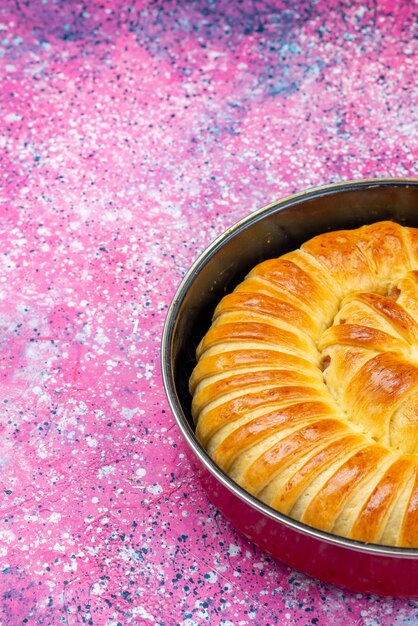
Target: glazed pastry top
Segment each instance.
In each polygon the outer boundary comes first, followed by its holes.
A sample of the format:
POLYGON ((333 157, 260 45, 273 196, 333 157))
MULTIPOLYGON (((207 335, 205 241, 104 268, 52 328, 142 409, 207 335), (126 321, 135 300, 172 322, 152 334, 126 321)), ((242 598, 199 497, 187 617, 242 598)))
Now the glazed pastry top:
POLYGON ((198 439, 218 465, 243 488, 278 511, 321 530, 367 542, 418 548, 418 321, 418 230, 387 221, 344 231, 324 233, 303 244, 300 249, 258 264, 235 290, 223 298, 215 310, 211 326, 197 348, 197 363, 191 377, 192 410, 198 439))

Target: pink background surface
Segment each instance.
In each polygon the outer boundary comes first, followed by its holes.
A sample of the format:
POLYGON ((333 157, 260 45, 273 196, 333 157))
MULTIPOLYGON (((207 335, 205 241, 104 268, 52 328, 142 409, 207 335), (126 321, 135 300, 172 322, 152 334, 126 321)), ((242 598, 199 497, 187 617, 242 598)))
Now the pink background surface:
POLYGON ((0 233, 1 413, 0 624, 177 625, 317 624, 394 625, 418 623, 418 602, 354 594, 313 580, 274 561, 239 535, 209 502, 192 471, 162 388, 159 359, 161 333, 168 305, 187 268, 217 235, 252 211, 284 195, 316 185, 358 177, 418 175, 416 86, 418 6, 412 2, 303 2, 255 1, 120 1, 0 0, 0 124, 1 160, 0 233))

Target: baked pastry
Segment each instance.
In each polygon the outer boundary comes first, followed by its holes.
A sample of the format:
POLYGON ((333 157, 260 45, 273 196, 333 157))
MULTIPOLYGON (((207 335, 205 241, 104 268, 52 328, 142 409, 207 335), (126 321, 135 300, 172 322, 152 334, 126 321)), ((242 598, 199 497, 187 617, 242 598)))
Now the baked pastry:
POLYGON ((385 220, 355 229, 320 234, 302 245, 299 249, 258 264, 235 289, 221 300, 214 313, 211 326, 197 348, 197 362, 189 382, 197 438, 223 471, 255 497, 288 516, 323 531, 362 541, 393 546, 418 547, 418 230, 385 220))

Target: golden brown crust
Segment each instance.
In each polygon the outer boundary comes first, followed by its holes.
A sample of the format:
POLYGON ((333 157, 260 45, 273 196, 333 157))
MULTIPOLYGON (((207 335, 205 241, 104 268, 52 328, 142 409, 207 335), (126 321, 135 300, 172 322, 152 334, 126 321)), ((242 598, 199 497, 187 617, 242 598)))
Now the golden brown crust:
POLYGON ((350 538, 376 543, 380 540, 385 524, 403 486, 408 480, 414 470, 416 470, 416 459, 405 456, 402 456, 397 458, 385 473, 367 499, 363 505, 355 520, 349 533, 350 538))
POLYGON ((277 510, 319 529, 363 541, 418 548, 418 281, 418 229, 404 227, 392 222, 380 222, 359 228, 320 235, 303 244, 300 249, 257 265, 231 294, 224 297, 215 310, 211 326, 197 348, 197 364, 189 381, 197 436, 217 464, 242 487, 277 510))

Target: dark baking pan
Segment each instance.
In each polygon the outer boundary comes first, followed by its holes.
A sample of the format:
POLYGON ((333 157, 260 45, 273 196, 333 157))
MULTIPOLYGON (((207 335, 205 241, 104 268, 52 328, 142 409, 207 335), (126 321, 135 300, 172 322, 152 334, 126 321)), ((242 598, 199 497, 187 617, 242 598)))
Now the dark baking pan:
POLYGON ((224 515, 253 542, 281 561, 311 576, 360 592, 408 598, 418 598, 418 550, 369 544, 339 537, 314 529, 277 512, 246 492, 223 473, 212 461, 195 437, 190 409, 191 399, 188 390, 188 380, 195 363, 195 347, 209 326, 214 308, 222 296, 233 289, 256 263, 292 250, 313 236, 331 230, 350 228, 387 219, 418 227, 418 179, 373 179, 340 183, 310 190, 279 200, 257 211, 230 228, 209 247, 192 266, 180 285, 168 311, 162 339, 162 370, 165 389, 170 406, 187 445, 192 463, 210 498, 224 515))

